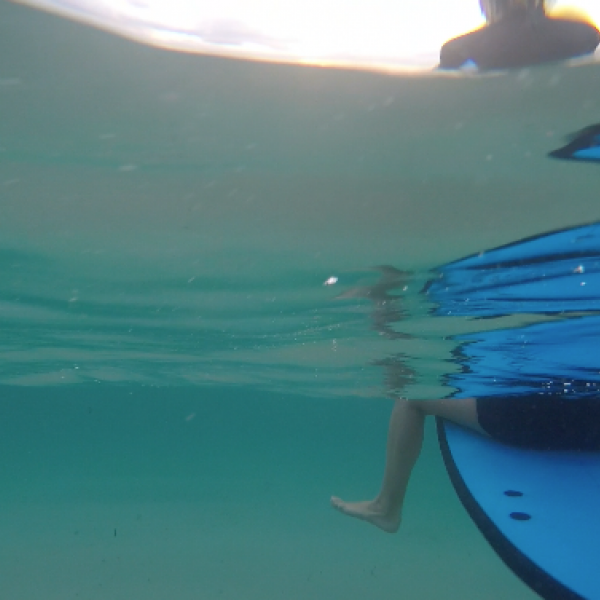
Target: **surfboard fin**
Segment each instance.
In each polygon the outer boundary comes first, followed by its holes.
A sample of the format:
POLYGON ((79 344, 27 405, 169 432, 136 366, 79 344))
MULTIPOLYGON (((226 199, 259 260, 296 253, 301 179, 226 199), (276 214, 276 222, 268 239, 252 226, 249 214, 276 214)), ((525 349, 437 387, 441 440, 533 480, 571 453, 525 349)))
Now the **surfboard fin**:
POLYGON ((549 153, 548 156, 559 159, 587 162, 600 162, 600 122, 586 127, 568 136, 569 143, 562 147, 549 153))

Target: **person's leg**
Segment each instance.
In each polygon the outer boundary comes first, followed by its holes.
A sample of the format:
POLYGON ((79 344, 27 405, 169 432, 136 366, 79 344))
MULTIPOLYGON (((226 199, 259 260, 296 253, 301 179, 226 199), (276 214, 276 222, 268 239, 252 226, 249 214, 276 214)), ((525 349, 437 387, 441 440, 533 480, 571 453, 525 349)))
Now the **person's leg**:
POLYGON ((449 419, 484 434, 477 420, 476 399, 468 399, 451 399, 428 401, 419 401, 397 400, 394 406, 390 420, 386 452, 386 463, 381 490, 375 499, 362 502, 346 502, 336 497, 331 498, 332 506, 343 513, 369 522, 387 532, 396 532, 400 524, 402 506, 412 469, 418 458, 422 446, 425 416, 429 414, 449 419))
POLYGON ((477 410, 477 400, 474 398, 447 398, 445 399, 433 400, 411 401, 411 403, 415 405, 426 414, 443 418, 473 430, 483 435, 489 435, 481 426, 479 422, 477 410))

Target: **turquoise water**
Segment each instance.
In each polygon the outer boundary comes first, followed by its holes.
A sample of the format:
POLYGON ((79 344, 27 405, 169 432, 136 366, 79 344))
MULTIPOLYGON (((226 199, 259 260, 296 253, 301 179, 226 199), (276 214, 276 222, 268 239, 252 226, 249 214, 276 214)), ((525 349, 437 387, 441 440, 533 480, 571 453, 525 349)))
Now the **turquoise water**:
POLYGON ((494 555, 457 501, 442 465, 432 428, 410 488, 400 533, 391 537, 334 513, 327 504, 331 493, 358 499, 375 494, 381 473, 391 392, 419 399, 447 394, 441 378, 451 370, 452 335, 496 326, 462 318, 434 319, 419 292, 434 266, 529 235, 599 219, 596 170, 585 165, 564 165, 544 157, 569 133, 597 120, 598 94, 595 68, 550 68, 486 78, 418 78, 241 62, 161 52, 6 3, 0 3, 0 290, 2 422, 2 588, 13 599, 116 598, 473 598, 530 598, 534 596, 494 555), (382 280, 381 264, 395 267, 393 293, 401 296, 385 319, 370 290, 382 280))
POLYGON ((412 484, 401 535, 389 536, 335 514, 327 504, 331 492, 361 495, 371 492, 378 485, 389 406, 355 399, 334 400, 221 388, 151 389, 134 386, 3 390, 2 421, 11 428, 2 437, 3 470, 0 500, 3 510, 2 572, 5 595, 15 598, 321 598, 341 594, 351 598, 430 597, 457 598, 476 597, 485 585, 491 598, 533 598, 487 547, 453 494, 440 461, 432 432, 412 484))

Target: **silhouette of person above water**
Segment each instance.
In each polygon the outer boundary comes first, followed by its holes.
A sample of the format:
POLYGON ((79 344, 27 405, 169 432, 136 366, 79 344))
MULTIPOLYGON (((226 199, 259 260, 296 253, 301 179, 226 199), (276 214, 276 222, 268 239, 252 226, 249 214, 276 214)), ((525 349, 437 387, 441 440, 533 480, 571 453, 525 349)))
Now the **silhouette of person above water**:
POLYGON ((545 0, 480 0, 480 5, 487 22, 484 27, 446 42, 441 48, 439 69, 457 69, 472 62, 479 70, 488 70, 517 68, 568 59, 593 53, 600 42, 600 32, 592 25, 583 21, 547 17, 545 7, 545 0))

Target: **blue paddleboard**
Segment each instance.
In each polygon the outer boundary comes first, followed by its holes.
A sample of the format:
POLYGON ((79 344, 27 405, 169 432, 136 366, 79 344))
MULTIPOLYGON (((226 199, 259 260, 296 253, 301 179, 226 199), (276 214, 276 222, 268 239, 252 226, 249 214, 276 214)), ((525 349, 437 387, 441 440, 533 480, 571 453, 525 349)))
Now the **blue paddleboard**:
POLYGON ((600 600, 600 453, 539 451, 508 446, 438 418, 438 434, 445 464, 459 498, 486 539, 507 565, 530 587, 547 600, 600 600))
MULTIPOLYGON (((560 398, 565 401, 600 400, 600 222, 556 231, 483 252, 441 267, 425 290, 436 304, 433 314, 491 319, 504 315, 538 315, 540 322, 512 327, 502 327, 456 336, 455 363, 459 368, 446 379, 457 397, 537 398, 542 412, 545 399, 560 398)), ((600 453, 528 449, 499 442, 438 419, 438 434, 446 466, 458 495, 480 530, 505 563, 535 591, 547 600, 600 599, 600 453)), ((600 126, 587 129, 585 143, 591 149, 600 126)))

